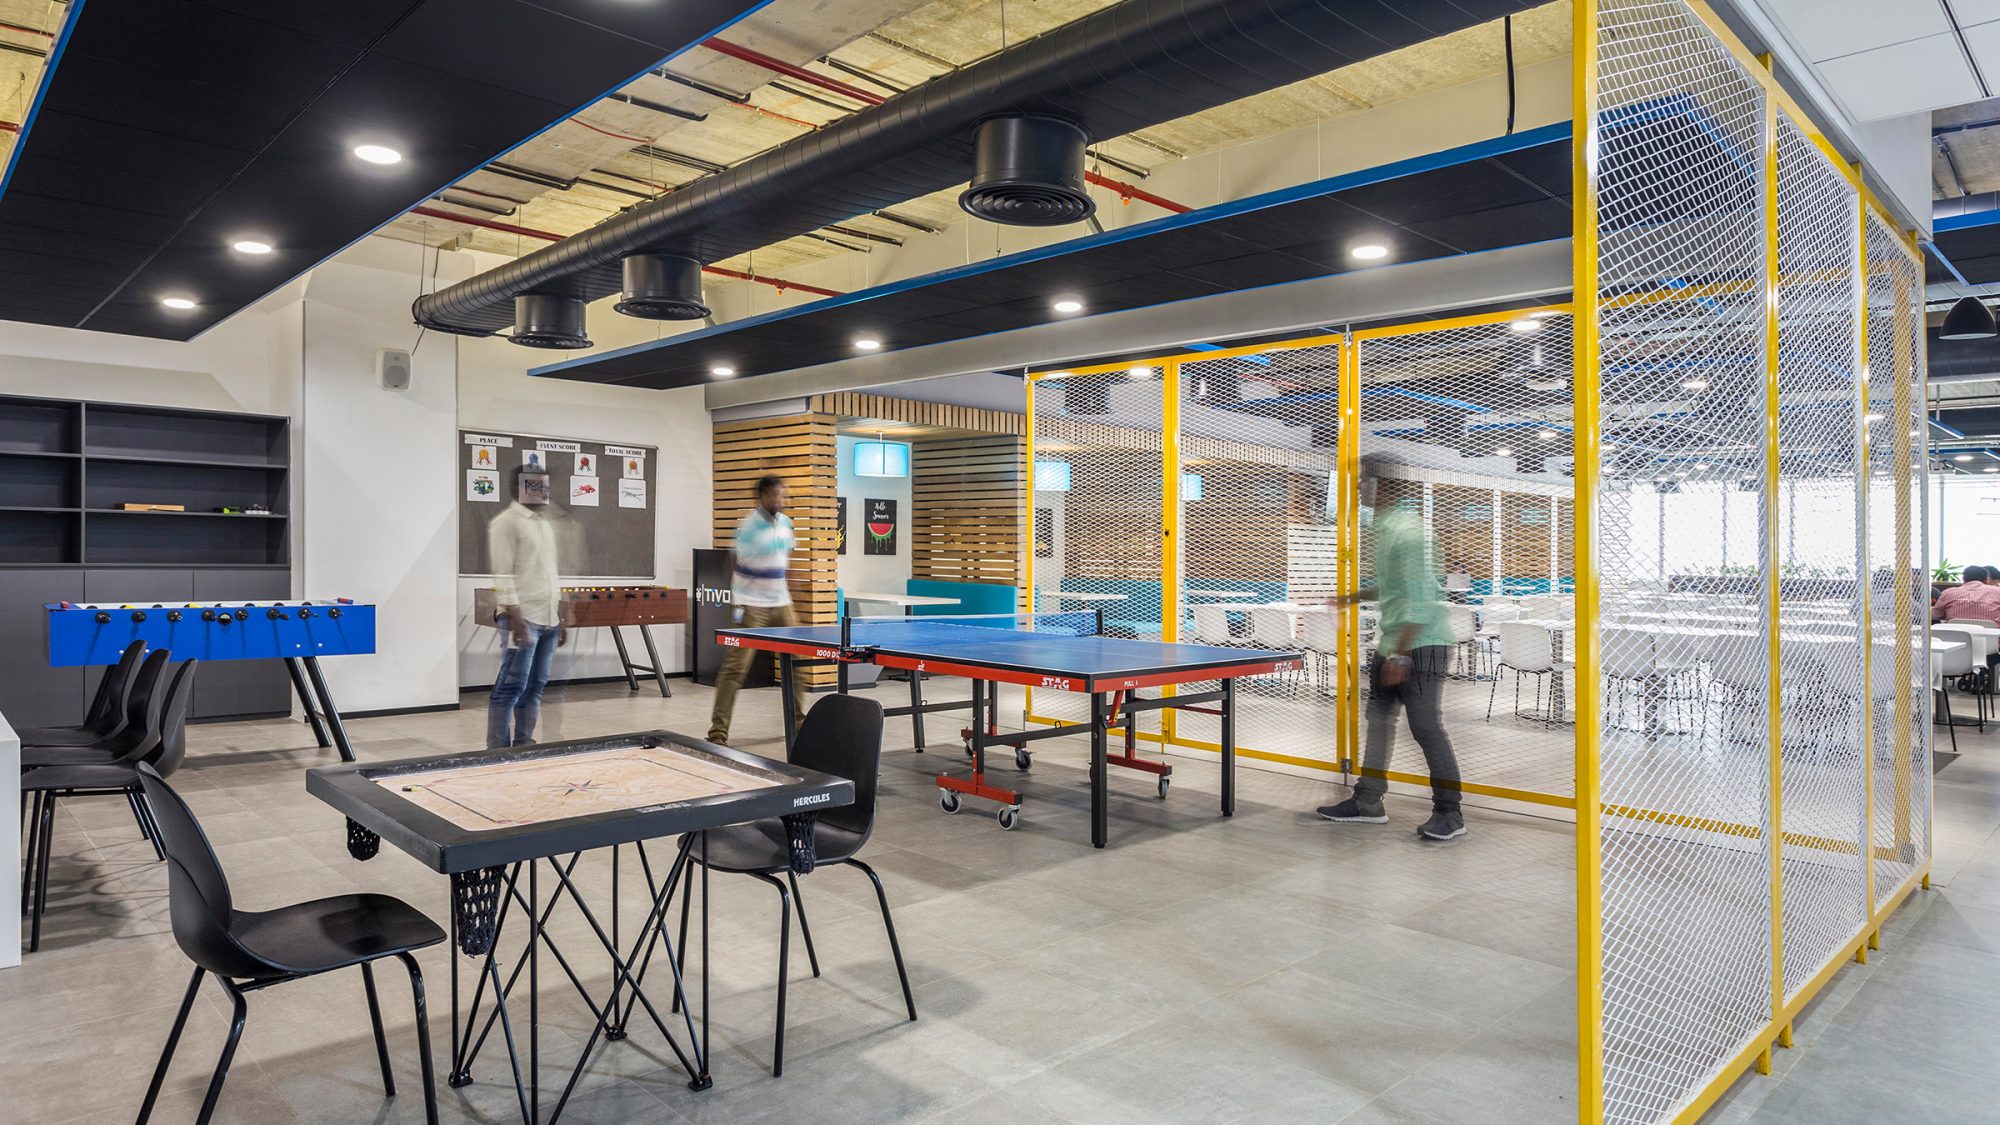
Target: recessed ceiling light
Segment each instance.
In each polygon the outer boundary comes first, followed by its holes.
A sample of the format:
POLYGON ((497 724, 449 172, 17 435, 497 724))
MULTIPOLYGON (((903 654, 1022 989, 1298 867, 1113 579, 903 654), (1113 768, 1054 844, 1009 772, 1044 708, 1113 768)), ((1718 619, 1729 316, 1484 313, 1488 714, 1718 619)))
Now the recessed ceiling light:
POLYGON ((1552 378, 1537 378, 1528 380, 1525 384, 1529 389, 1541 391, 1554 391, 1564 389, 1567 385, 1566 379, 1559 377, 1552 378))
POLYGON ((1129 378, 1137 380, 1147 379, 1151 377, 1153 373, 1152 367, 1141 365, 1136 365, 1128 368, 1127 374, 1129 378))
POLYGON ((1975 459, 1975 455, 1970 453, 1962 453, 1955 456, 1954 460, 1960 462, 1969 462, 1975 459))
POLYGON ((271 253, 273 248, 269 243, 251 239, 235 241, 231 247, 237 252, 248 255, 263 255, 271 253))
POLYGON ((1361 244, 1350 248, 1350 256, 1360 260, 1378 260, 1386 257, 1389 252, 1386 246, 1378 244, 1361 244))
POLYGON ((1549 430, 1541 430, 1538 435, 1539 440, 1546 442, 1552 442, 1558 440, 1560 436, 1557 431, 1549 430))
POLYGON ((882 341, 872 337, 862 337, 854 340, 853 345, 856 349, 864 351, 873 351, 882 348, 882 341))
POLYGON ((1603 442, 1600 446, 1601 452, 1612 452, 1618 450, 1619 446, 1614 442, 1603 442))
POLYGON ((1682 384, 1683 388, 1690 391, 1698 391, 1705 390, 1709 383, 1703 378, 1695 377, 1684 380, 1682 384))
POLYGON ((2000 466, 1990 466, 1983 469, 1982 471, 1986 473, 1991 473, 2000 472, 2000 466))
POLYGON ((1082 311, 1084 306, 1080 300, 1069 299, 1055 301, 1052 308, 1059 313, 1074 313, 1082 311))
POLYGON ((167 308, 175 310, 190 310, 197 307, 196 302, 190 299, 182 297, 168 297, 162 299, 161 304, 167 308))
POLYGON ((710 368, 710 375, 717 377, 728 377, 732 376, 736 373, 733 367, 725 365, 718 365, 710 368))
POLYGON ((1539 332, 1543 326, 1540 320, 1532 318, 1522 318, 1510 322, 1509 327, 1513 332, 1525 334, 1539 332))
POLYGON ((1503 446, 1495 449, 1494 456, 1504 457, 1513 456, 1515 451, 1510 447, 1503 446))
POLYGON ((1706 471, 1709 467, 1707 463, 1697 463, 1694 467, 1696 471, 1706 471))
POLYGON ((1865 421, 1871 423, 1883 420, 1884 415, 1879 413, 1869 413, 1865 415, 1865 421))
POLYGON ((364 144, 353 148, 353 155, 367 162, 380 165, 392 165, 402 161, 402 154, 396 150, 382 145, 372 144, 364 144))

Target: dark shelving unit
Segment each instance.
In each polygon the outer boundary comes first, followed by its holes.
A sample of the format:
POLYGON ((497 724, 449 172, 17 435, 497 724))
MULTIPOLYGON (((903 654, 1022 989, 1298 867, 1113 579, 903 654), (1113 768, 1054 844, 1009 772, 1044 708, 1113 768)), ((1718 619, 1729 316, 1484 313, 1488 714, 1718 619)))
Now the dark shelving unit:
MULTIPOLYGON (((285 417, 20 396, 0 396, 0 634, 11 642, 0 654, 0 708, 16 726, 78 723, 97 670, 47 668, 43 651, 43 604, 60 600, 158 602, 237 598, 261 600, 290 597, 290 421, 285 417), (124 502, 185 504, 184 512, 138 512, 119 509, 124 502), (267 514, 225 514, 213 509, 264 504, 267 514)), ((195 718, 281 713, 289 709, 289 683, 277 662, 252 662, 204 670, 196 689, 195 718)))

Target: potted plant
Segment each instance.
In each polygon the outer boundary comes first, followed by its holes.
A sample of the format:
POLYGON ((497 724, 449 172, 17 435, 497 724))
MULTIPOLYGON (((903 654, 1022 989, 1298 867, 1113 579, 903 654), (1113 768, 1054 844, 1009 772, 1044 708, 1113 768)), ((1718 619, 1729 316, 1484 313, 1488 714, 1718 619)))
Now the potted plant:
POLYGON ((1932 573, 1933 582, 1944 585, 1955 584, 1960 581, 1960 567, 1951 563, 1946 559, 1940 557, 1932 573))

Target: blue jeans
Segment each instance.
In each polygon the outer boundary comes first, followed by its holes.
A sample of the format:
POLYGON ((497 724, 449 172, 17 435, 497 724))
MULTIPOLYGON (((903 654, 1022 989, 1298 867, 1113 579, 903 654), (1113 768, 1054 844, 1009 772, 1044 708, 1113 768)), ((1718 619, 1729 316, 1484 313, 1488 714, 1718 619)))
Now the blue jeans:
POLYGON ((539 625, 528 621, 526 644, 515 644, 505 617, 499 621, 504 645, 500 669, 489 698, 487 748, 498 748, 532 742, 540 711, 543 693, 550 674, 552 660, 559 645, 561 630, 557 625, 539 625))

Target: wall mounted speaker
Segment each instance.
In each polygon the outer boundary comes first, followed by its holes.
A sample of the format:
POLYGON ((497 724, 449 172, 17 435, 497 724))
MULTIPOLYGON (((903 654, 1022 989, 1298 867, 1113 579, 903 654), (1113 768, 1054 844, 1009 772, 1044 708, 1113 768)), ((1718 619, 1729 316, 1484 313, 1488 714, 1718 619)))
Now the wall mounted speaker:
POLYGON ((412 356, 410 352, 402 349, 384 348, 375 353, 375 371, 382 387, 391 390, 403 390, 409 387, 412 375, 412 356))

